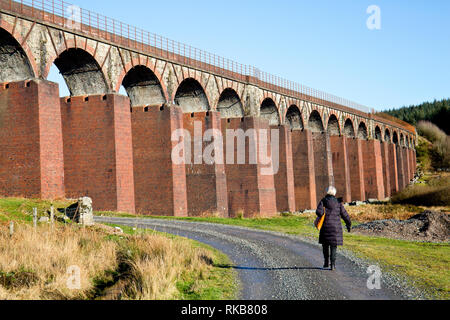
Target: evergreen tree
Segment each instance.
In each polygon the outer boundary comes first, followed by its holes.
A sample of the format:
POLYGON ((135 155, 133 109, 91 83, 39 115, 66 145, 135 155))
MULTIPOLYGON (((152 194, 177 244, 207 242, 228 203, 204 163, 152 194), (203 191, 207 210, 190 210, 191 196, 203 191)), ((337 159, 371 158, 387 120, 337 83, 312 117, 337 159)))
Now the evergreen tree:
POLYGON ((426 102, 419 105, 415 106, 404 107, 399 109, 394 109, 383 112, 416 126, 418 122, 423 120, 432 122, 444 131, 449 135, 450 133, 450 99, 444 99, 440 101, 426 102))

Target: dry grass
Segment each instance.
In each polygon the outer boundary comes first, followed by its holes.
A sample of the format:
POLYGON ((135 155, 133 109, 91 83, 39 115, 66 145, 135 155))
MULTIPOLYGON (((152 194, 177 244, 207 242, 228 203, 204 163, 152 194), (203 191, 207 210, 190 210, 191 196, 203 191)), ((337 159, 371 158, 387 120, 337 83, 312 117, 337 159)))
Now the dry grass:
POLYGON ((93 287, 91 279, 102 276, 106 270, 115 268, 116 262, 116 244, 110 241, 104 241, 101 234, 83 228, 64 226, 41 226, 37 230, 26 224, 17 225, 15 235, 10 239, 8 232, 3 227, 0 233, 0 270, 2 274, 3 286, 0 286, 0 299, 84 299, 88 297, 93 287), (68 276, 67 271, 69 267, 76 265, 81 269, 81 290, 72 290, 67 287, 68 276))
POLYGON ((180 279, 184 279, 195 274, 194 286, 201 287, 201 282, 211 270, 213 258, 207 250, 200 248, 193 249, 191 244, 187 241, 173 240, 168 241, 168 239, 162 236, 146 234, 140 237, 134 237, 129 240, 127 244, 131 253, 126 258, 130 267, 130 276, 134 279, 131 282, 124 295, 123 299, 150 300, 166 300, 176 298, 180 298, 177 284, 180 279))
POLYGON ((450 207, 450 173, 442 173, 434 177, 430 177, 425 183, 410 186, 392 197, 392 202, 399 204, 406 204, 429 207, 434 206, 445 206, 450 207))
POLYGON ((352 220, 360 223, 364 223, 379 220, 391 219, 402 220, 406 220, 424 211, 420 208, 415 206, 401 205, 382 204, 380 205, 373 205, 351 206, 346 207, 346 211, 347 210, 352 220))
POLYGON ((430 149, 434 167, 437 169, 450 169, 450 138, 447 134, 434 124, 430 122, 424 121, 420 121, 417 126, 418 131, 420 135, 421 135, 431 142, 434 146, 430 149))
POLYGON ((42 225, 36 229, 26 223, 17 225, 15 235, 10 239, 7 227, 0 228, 0 299, 18 300, 115 299, 133 299, 154 300, 183 299, 184 293, 178 285, 188 283, 188 291, 200 295, 212 284, 208 280, 214 278, 212 274, 214 256, 210 250, 194 246, 192 242, 176 238, 170 238, 157 234, 119 235, 114 228, 104 227, 83 228, 76 225, 42 225), (69 276, 67 272, 68 268, 74 265, 81 269, 81 288, 77 290, 68 289, 67 282, 69 276))

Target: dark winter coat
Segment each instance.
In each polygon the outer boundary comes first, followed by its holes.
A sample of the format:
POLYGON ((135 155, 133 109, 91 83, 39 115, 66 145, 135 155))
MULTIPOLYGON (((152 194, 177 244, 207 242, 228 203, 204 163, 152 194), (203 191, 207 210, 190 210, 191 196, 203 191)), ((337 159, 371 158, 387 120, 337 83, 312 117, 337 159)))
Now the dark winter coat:
POLYGON ((324 213, 324 207, 326 215, 324 223, 320 233, 319 243, 322 244, 336 246, 343 246, 343 230, 341 220, 342 219, 345 221, 347 228, 351 228, 351 220, 347 212, 342 203, 337 200, 336 197, 330 196, 326 196, 319 204, 316 213, 318 217, 322 217, 324 213))

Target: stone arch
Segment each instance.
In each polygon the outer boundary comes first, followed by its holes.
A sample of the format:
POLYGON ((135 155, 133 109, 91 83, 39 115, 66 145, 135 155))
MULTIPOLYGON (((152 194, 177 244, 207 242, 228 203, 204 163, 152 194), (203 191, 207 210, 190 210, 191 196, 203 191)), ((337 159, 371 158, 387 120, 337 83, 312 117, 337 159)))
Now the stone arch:
POLYGON ((338 119, 335 114, 331 114, 328 121, 327 127, 327 131, 329 135, 338 136, 342 135, 341 134, 341 132, 338 119))
POLYGON ((304 125, 303 120, 300 109, 295 105, 291 105, 288 109, 286 115, 286 124, 290 125, 291 130, 302 130, 304 129, 304 125))
POLYGON ((166 95, 160 81, 153 71, 147 67, 142 65, 137 65, 129 70, 123 78, 122 83, 130 99, 132 106, 157 105, 163 105, 166 101, 166 95))
POLYGON ((383 142, 383 138, 381 128, 378 126, 376 126, 374 135, 375 139, 380 140, 378 141, 383 142))
POLYGON ((220 96, 218 101, 216 110, 221 113, 221 118, 240 118, 244 117, 244 110, 242 102, 239 96, 235 90, 231 88, 226 88, 220 96))
POLYGON ((184 113, 204 112, 210 110, 209 100, 203 87, 198 81, 193 78, 187 78, 181 82, 176 92, 174 100, 175 104, 180 106, 184 113))
POLYGON ((141 59, 133 58, 132 61, 127 63, 119 76, 112 86, 115 92, 119 92, 121 87, 123 84, 123 80, 132 69, 138 66, 146 67, 152 72, 157 79, 159 83, 162 88, 162 93, 163 91, 165 101, 169 101, 169 97, 167 88, 165 84, 161 75, 152 63, 148 60, 146 60, 146 63, 141 63, 146 59, 141 59))
POLYGON ((313 132, 325 132, 322 119, 320 114, 317 110, 313 110, 310 115, 308 123, 308 129, 313 132))
POLYGON ((345 122, 344 129, 344 135, 350 138, 354 138, 356 137, 355 132, 354 126, 352 121, 349 117, 345 122))
POLYGON ((390 142, 388 143, 392 142, 391 135, 391 133, 389 129, 387 128, 386 127, 384 139, 385 142, 390 142))
POLYGON ((70 48, 60 54, 54 61, 54 63, 63 77, 69 89, 71 96, 89 95, 104 94, 109 92, 109 88, 102 70, 95 58, 88 52, 82 49, 76 48, 70 48))
POLYGON ((36 73, 31 64, 29 57, 20 43, 6 30, 0 27, 0 82, 7 82, 20 81, 34 78, 36 73))
POLYGON ((357 134, 358 139, 365 140, 369 139, 368 138, 368 132, 366 124, 362 121, 359 126, 358 131, 358 136, 357 134))
POLYGON ((399 143, 399 139, 398 134, 395 130, 393 134, 393 138, 392 142, 397 145, 399 143))
POLYGON ((268 120, 270 125, 279 125, 281 124, 279 112, 277 107, 273 99, 271 98, 265 98, 261 104, 260 111, 260 117, 268 120))

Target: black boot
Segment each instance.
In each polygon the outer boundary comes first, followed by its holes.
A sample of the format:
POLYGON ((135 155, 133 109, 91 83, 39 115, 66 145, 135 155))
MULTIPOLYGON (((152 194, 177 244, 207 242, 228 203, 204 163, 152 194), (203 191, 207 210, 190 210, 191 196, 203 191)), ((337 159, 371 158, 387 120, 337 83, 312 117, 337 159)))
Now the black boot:
POLYGON ((331 247, 331 269, 332 271, 336 270, 336 260, 337 248, 338 247, 335 246, 331 247))
POLYGON ((324 266, 323 269, 327 269, 329 268, 330 254, 330 247, 327 245, 323 245, 324 262, 324 266))

